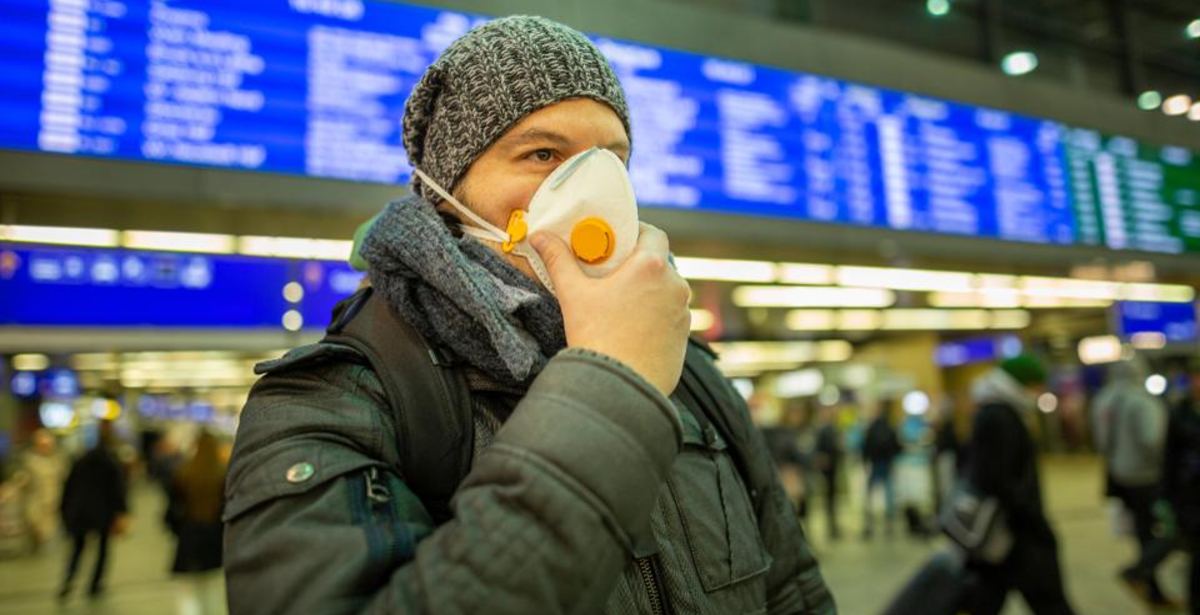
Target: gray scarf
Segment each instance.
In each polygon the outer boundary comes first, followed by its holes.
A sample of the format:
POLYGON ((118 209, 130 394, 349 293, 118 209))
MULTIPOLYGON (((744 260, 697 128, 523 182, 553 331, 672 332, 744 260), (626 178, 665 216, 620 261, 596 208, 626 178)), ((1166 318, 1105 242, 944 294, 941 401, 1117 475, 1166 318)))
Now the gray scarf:
POLYGON ((431 204, 412 195, 390 203, 368 231, 360 252, 369 265, 371 282, 395 310, 433 343, 453 351, 457 357, 504 384, 525 385, 537 374, 551 357, 567 345, 559 304, 551 294, 488 247, 468 236, 455 237, 431 204))

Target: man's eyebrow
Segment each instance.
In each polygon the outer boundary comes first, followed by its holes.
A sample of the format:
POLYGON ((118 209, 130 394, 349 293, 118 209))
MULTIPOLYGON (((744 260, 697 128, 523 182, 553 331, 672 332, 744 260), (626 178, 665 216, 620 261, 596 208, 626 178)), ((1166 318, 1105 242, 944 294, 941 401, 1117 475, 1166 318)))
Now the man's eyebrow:
POLYGON ((571 140, 565 136, 559 133, 547 130, 536 128, 532 128, 520 133, 511 135, 504 138, 503 140, 507 145, 515 147, 533 142, 544 142, 549 141, 561 147, 569 147, 571 144, 571 140))
POLYGON ((626 140, 622 140, 620 141, 615 141, 603 146, 603 149, 607 149, 611 151, 615 151, 628 152, 630 148, 630 143, 626 140))

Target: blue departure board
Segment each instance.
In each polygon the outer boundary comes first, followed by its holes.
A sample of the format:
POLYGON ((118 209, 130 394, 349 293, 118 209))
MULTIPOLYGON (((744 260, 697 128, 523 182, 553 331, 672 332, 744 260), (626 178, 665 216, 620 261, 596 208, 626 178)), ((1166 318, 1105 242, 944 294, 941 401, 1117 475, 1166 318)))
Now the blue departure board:
POLYGON ((1196 304, 1190 303, 1175 303, 1123 301, 1115 303, 1112 309, 1114 313, 1117 331, 1122 338, 1129 339, 1140 334, 1161 334, 1168 343, 1187 343, 1196 341, 1198 337, 1196 304))
POLYGON ((295 278, 292 261, 244 256, 187 254, 109 249, 0 246, 0 322, 0 326, 122 326, 256 328, 282 328, 283 315, 291 308, 284 299, 283 287, 295 278))
MULTIPOLYGON (((386 183, 405 183, 412 174, 399 138, 404 101, 423 72, 444 48, 486 17, 373 0, 179 0, 0 0, 0 147, 386 183)), ((1069 129, 1054 122, 835 79, 610 39, 594 37, 628 91, 635 142, 630 172, 641 204, 1053 244, 1097 243, 1077 228, 1065 153, 1069 129)), ((1157 243, 1130 245, 1153 250, 1157 243)))

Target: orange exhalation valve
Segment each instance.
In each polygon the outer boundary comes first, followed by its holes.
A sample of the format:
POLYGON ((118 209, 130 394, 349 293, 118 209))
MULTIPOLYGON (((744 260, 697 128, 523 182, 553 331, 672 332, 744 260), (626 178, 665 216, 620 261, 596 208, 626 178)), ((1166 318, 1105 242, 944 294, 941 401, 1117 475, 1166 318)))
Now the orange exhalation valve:
POLYGON ((614 231, 604 220, 594 217, 589 217, 577 223, 572 230, 570 240, 572 249, 577 258, 586 263, 594 265, 602 263, 612 255, 615 249, 616 239, 614 231))
POLYGON ((525 219, 525 211, 519 209, 512 212, 506 229, 509 239, 502 244, 502 248, 505 253, 512 252, 516 245, 525 239, 528 229, 525 219))

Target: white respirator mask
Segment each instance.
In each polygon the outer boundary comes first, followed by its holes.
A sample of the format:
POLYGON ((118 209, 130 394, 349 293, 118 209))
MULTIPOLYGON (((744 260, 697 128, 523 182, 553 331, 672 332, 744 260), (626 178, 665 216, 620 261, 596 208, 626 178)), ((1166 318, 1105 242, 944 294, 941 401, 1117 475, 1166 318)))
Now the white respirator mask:
POLYGON ((528 240, 534 233, 545 231, 562 239, 571 249, 585 273, 593 277, 601 277, 613 271, 632 253, 639 235, 639 219, 632 185, 624 163, 608 149, 591 148, 563 161, 541 184, 525 210, 512 211, 506 230, 499 229, 466 207, 420 170, 414 170, 414 175, 477 226, 461 225, 462 231, 471 236, 500 243, 504 253, 514 253, 526 259, 543 285, 553 293, 554 288, 544 263, 528 240))

